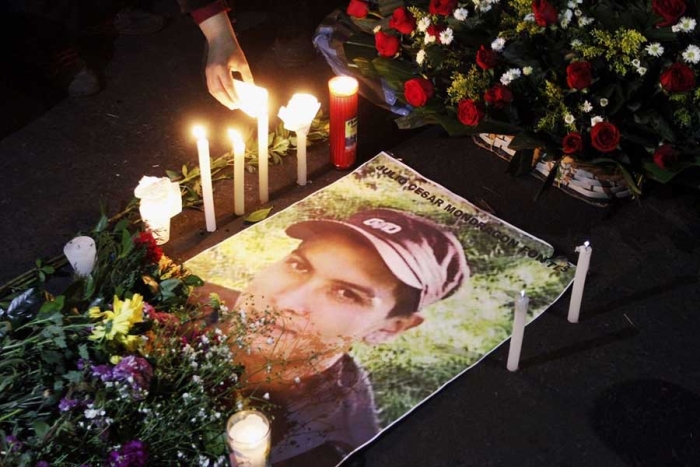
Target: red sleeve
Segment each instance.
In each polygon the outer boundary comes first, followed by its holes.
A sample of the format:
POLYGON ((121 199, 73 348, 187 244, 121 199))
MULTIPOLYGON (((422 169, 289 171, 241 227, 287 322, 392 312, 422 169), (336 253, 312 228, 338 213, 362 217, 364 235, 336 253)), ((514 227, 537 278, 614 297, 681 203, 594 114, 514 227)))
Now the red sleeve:
POLYGON ((230 9, 226 1, 227 0, 216 0, 206 5, 195 9, 190 12, 190 14, 196 24, 200 24, 207 19, 219 13, 229 11, 230 9))

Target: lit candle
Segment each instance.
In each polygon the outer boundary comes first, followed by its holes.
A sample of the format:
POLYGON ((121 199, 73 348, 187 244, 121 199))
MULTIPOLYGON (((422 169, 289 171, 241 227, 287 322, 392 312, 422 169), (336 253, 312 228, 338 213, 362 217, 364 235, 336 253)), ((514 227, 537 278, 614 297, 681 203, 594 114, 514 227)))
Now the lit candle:
POLYGON ((195 126, 192 131, 197 139, 197 144, 203 200, 205 215, 206 228, 208 232, 212 232, 216 230, 216 222, 213 197, 209 148, 209 144, 206 138, 206 132, 202 126, 195 126))
POLYGON ((243 215, 245 211, 244 206, 244 166, 245 144, 239 132, 235 130, 229 129, 228 133, 232 143, 234 159, 234 213, 239 216, 243 215))
POLYGON ((529 299, 523 289, 520 294, 516 299, 512 334, 507 364, 507 369, 510 371, 516 371, 518 368, 522 344, 524 336, 524 331, 529 303, 529 299))
POLYGON ((159 177, 143 176, 134 191, 134 196, 140 199, 139 210, 141 217, 143 221, 151 232, 157 244, 164 244, 169 240, 170 232, 170 219, 182 211, 182 201, 178 183, 173 183, 166 177, 159 177))
POLYGON ((266 89, 240 80, 234 79, 233 86, 238 97, 238 105, 242 111, 249 115, 258 119, 258 183, 260 199, 260 203, 267 203, 270 197, 268 187, 268 163, 267 140, 270 127, 269 103, 266 89))
POLYGON ((64 254, 72 267, 78 276, 88 276, 93 270, 96 258, 96 249, 95 242, 91 237, 85 236, 79 236, 68 242, 64 247, 64 254))
POLYGON ((307 94, 300 94, 298 93, 293 95, 286 107, 284 106, 280 108, 278 115, 283 121, 285 128, 296 133, 297 139, 297 184, 304 186, 307 182, 307 161, 306 156, 307 136, 310 129, 310 125, 313 119, 320 108, 320 104, 314 96, 307 94))
POLYGON ((356 159, 357 139, 358 83, 356 79, 346 76, 333 77, 329 82, 330 98, 330 129, 329 133, 331 162, 338 169, 346 169, 353 165, 356 159))
POLYGON ((576 267, 576 271, 574 279, 568 316, 568 321, 572 323, 577 323, 579 319, 580 310, 586 278, 592 252, 592 248, 587 240, 583 245, 576 247, 575 251, 579 253, 578 261, 576 267))
POLYGON ((230 417, 227 423, 226 436, 231 453, 233 465, 252 467, 270 467, 269 455, 270 449, 270 425, 268 419, 260 412, 253 410, 243 410, 230 417))

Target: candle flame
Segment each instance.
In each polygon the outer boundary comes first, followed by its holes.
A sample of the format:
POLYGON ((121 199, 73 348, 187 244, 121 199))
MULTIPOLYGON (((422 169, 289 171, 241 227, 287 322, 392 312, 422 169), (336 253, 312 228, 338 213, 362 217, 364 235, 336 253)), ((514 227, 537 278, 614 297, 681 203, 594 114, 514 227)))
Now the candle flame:
POLYGON ((521 290, 521 297, 525 297, 525 290, 523 290, 525 289, 521 290))
POLYGON ((332 78, 329 82, 329 87, 331 94, 339 96, 348 96, 352 95, 356 93, 358 89, 358 81, 354 78, 347 76, 339 76, 332 78))
POLYGON ((206 138, 206 131, 203 126, 199 125, 195 125, 193 128, 193 132, 194 136, 198 139, 202 139, 206 138))
POLYGON ((585 241, 584 243, 584 247, 587 248, 590 246, 590 242, 589 241, 585 241))
POLYGON ((279 118, 283 120, 286 129, 296 132, 306 126, 308 127, 320 108, 320 104, 316 98, 310 94, 296 93, 292 97, 286 107, 284 106, 281 107, 278 114, 279 118))
POLYGON ((233 80, 235 90, 237 97, 237 105, 243 112, 252 117, 257 117, 266 113, 268 109, 268 94, 267 90, 261 87, 238 80, 233 80))
POLYGON ((234 151, 239 152, 245 151, 245 144, 241 135, 239 131, 232 129, 228 129, 228 135, 232 142, 234 147, 234 151))

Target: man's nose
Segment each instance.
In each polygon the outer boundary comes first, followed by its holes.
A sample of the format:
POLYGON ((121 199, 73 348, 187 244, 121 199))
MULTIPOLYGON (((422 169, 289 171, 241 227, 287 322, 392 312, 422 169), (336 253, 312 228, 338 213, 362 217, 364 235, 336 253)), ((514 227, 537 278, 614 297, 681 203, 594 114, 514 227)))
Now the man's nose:
POLYGON ((296 315, 305 316, 311 311, 309 306, 311 295, 312 285, 311 281, 306 281, 301 283, 297 283, 275 293, 274 300, 276 311, 283 312, 292 313, 296 315))

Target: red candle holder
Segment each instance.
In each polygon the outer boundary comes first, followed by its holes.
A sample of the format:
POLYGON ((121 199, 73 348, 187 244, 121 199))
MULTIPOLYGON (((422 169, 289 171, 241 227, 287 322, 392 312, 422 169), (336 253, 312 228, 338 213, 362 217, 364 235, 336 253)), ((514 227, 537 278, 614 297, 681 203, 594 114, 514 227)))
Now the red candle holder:
POLYGON ((357 135, 358 91, 358 83, 356 79, 346 76, 336 76, 329 81, 330 101, 330 118, 329 123, 330 155, 332 164, 338 169, 344 170, 349 168, 356 162, 357 135))

